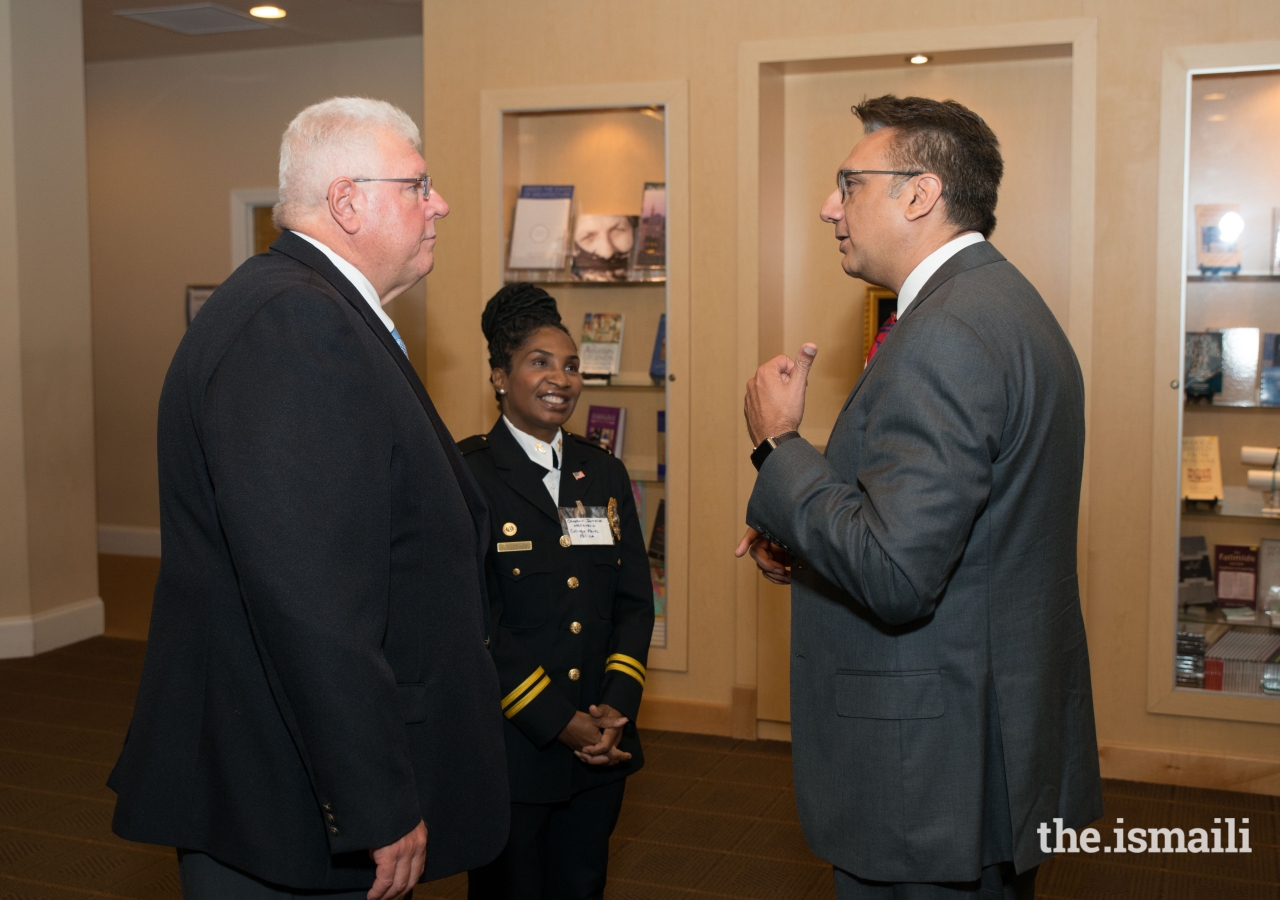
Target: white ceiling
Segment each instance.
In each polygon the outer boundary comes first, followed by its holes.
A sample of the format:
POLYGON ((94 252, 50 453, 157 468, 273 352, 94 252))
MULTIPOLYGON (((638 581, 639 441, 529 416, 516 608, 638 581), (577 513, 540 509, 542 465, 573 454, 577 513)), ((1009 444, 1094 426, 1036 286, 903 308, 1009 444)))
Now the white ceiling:
MULTIPOLYGON (((82 0, 86 62, 288 46, 422 34, 422 0, 274 0, 274 4, 285 9, 289 15, 263 30, 203 35, 186 35, 113 15, 114 10, 176 5, 193 0, 82 0)), ((246 12, 257 3, 246 0, 216 0, 220 5, 246 12)))

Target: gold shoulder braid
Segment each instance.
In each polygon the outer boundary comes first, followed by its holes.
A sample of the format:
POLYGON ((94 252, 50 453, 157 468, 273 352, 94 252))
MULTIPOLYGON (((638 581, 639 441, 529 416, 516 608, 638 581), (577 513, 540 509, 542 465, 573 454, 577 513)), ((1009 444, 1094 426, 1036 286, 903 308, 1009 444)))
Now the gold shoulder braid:
POLYGON ((607 515, 610 527, 616 540, 620 542, 622 538, 621 521, 618 512, 618 508, 617 499, 610 497, 607 508, 607 515))

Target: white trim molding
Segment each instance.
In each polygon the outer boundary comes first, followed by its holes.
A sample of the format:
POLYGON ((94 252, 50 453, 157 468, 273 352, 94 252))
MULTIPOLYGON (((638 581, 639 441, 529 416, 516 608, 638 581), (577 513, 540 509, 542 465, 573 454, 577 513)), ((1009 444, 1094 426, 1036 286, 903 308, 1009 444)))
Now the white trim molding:
POLYGON ((156 528, 98 524, 98 553, 103 554, 159 558, 161 554, 160 530, 156 528))
POLYGON ((0 618, 0 659, 31 656, 104 634, 104 603, 98 596, 32 615, 0 618))

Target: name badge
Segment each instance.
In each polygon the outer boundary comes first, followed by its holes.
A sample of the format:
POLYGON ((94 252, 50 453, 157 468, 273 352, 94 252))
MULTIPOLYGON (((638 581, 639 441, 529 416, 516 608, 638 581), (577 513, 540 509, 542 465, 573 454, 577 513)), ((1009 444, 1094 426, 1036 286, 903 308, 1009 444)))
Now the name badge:
POLYGON ((598 545, 609 546, 615 544, 613 531, 605 507, 585 507, 580 502, 574 507, 568 508, 562 507, 558 509, 563 534, 569 538, 570 546, 587 546, 598 545))
POLYGON ((507 552, 528 551, 532 550, 532 541, 519 541, 517 542, 499 542, 497 545, 497 552, 502 553, 507 552))

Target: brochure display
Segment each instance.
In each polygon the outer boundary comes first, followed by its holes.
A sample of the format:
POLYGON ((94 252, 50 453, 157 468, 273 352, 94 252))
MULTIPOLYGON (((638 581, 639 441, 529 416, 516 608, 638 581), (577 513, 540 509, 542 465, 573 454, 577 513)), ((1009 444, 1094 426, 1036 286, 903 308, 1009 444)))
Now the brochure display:
POLYGON ((485 299, 503 283, 537 281, 556 299, 562 319, 578 345, 585 391, 566 429, 600 443, 623 461, 632 480, 645 535, 650 537, 660 516, 668 550, 653 567, 655 613, 659 618, 648 667, 683 671, 686 664, 689 487, 688 458, 688 238, 684 216, 688 199, 687 87, 681 83, 500 90, 482 92, 482 196, 487 215, 482 222, 485 299))

